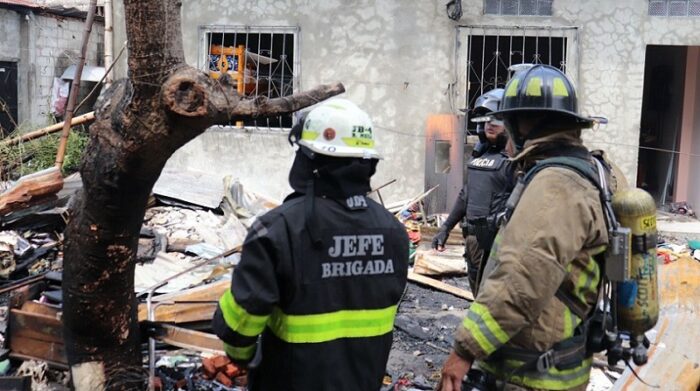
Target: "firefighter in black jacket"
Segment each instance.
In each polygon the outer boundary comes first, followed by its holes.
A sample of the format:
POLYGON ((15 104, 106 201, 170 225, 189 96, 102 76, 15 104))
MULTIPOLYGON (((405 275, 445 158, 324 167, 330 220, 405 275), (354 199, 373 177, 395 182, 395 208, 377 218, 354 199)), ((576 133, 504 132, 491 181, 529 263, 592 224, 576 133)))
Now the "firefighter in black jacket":
POLYGON ((249 390, 378 390, 381 386, 392 341, 393 324, 398 304, 407 280, 408 238, 404 227, 380 205, 364 196, 370 191, 370 181, 380 157, 374 148, 373 128, 369 116, 346 99, 332 99, 312 110, 301 125, 292 130, 290 137, 299 145, 289 178, 293 192, 281 206, 260 217, 247 236, 240 263, 233 272, 231 289, 221 297, 213 322, 213 329, 223 341, 226 352, 237 363, 249 366, 249 390))
POLYGON ((474 150, 472 159, 468 163, 468 180, 461 190, 450 214, 433 239, 432 247, 442 252, 449 233, 458 222, 462 221, 462 230, 465 241, 464 257, 467 265, 470 287, 476 294, 479 268, 485 253, 489 251, 497 230, 498 214, 503 211, 513 183, 511 164, 505 149, 507 137, 503 123, 488 116, 488 113, 496 110, 503 95, 503 89, 494 89, 483 94, 477 99, 473 112, 479 117, 472 119, 479 122, 478 131, 480 142, 474 150))

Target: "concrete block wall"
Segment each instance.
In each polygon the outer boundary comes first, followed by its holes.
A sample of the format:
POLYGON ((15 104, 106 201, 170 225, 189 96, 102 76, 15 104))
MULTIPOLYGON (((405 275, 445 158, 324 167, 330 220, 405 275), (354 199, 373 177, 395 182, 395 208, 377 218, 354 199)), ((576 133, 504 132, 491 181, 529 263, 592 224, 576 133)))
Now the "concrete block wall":
MULTIPOLYGON (((55 17, 50 15, 35 15, 30 22, 34 44, 28 48, 34 51, 34 76, 36 84, 32 96, 31 111, 27 120, 37 127, 49 121, 51 93, 54 77, 60 77, 67 67, 78 62, 80 55, 80 50, 84 28, 84 21, 80 19, 55 17)), ((104 24, 97 21, 93 26, 89 42, 86 65, 103 66, 104 24)))

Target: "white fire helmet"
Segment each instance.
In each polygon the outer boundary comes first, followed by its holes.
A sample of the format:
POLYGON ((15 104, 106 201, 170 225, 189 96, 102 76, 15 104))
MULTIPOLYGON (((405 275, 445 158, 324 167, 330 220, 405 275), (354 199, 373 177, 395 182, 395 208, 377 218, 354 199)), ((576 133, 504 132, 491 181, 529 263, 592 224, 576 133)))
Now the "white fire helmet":
POLYGON ((301 136, 298 144, 302 145, 319 154, 337 157, 349 157, 382 159, 375 149, 374 129, 371 120, 368 115, 349 100, 336 98, 324 102, 309 112, 304 121, 301 136))

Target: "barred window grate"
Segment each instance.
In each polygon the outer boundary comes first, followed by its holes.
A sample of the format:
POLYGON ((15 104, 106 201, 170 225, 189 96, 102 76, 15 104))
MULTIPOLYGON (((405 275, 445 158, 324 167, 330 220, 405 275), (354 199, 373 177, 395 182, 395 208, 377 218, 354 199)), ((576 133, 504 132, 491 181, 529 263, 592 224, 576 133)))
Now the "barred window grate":
POLYGON ((553 0, 484 0, 484 14, 523 16, 552 16, 552 6, 553 0))
POLYGON ((700 1, 692 1, 689 3, 689 7, 688 14, 690 16, 700 16, 700 1))
MULTIPOLYGON (((512 65, 525 63, 550 65, 567 72, 567 59, 569 40, 565 29, 548 27, 535 27, 499 28, 495 30, 488 30, 482 27, 475 26, 468 28, 466 55, 467 64, 466 73, 466 80, 467 88, 465 92, 467 109, 472 110, 476 99, 485 92, 495 88, 504 88, 509 78, 509 70, 512 65)), ((469 131, 475 131, 476 124, 468 120, 467 127, 469 131)), ((472 111, 468 116, 474 115, 472 111)))
MULTIPOLYGON (((271 99, 292 95, 298 86, 297 74, 299 66, 296 51, 297 27, 207 26, 200 28, 202 40, 200 45, 199 68, 209 73, 210 77, 217 79, 227 74, 247 98, 267 97, 271 99)), ((269 118, 247 120, 243 124, 246 128, 283 129, 290 128, 294 123, 292 114, 269 118)))
POLYGON ((700 1, 696 0, 649 0, 649 5, 648 14, 651 16, 678 16, 682 17, 689 16, 700 16, 700 1))

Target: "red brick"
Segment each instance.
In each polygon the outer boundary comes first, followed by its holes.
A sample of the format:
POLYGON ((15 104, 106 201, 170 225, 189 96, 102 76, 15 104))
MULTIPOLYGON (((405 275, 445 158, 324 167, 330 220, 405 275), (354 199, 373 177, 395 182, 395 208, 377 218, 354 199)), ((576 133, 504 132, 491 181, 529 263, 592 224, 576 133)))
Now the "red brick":
POLYGON ((218 382, 227 387, 231 387, 233 384, 232 380, 225 375, 225 374, 221 372, 217 374, 216 379, 218 382))
POLYGON ((233 378, 239 375, 240 371, 238 367, 231 363, 231 364, 226 365, 225 369, 224 367, 224 372, 229 378, 233 378))
POLYGON ((216 356, 212 358, 212 359, 215 369, 216 367, 217 372, 222 371, 227 365, 231 363, 230 359, 226 356, 216 356))
POLYGON ((209 358, 205 358, 202 362, 202 367, 204 374, 207 378, 208 379, 213 379, 216 375, 217 371, 215 366, 213 360, 209 358))

